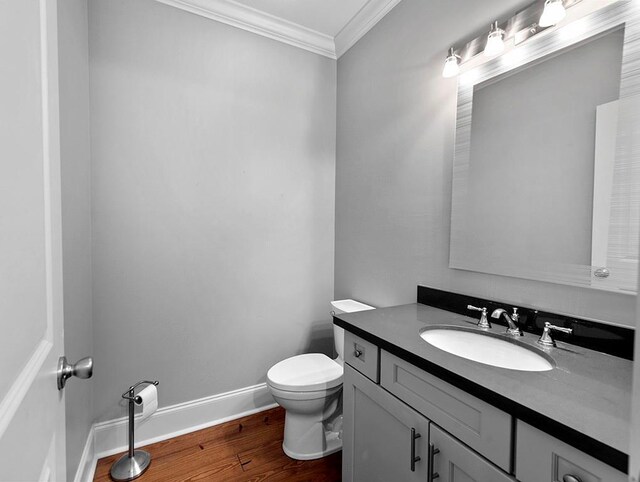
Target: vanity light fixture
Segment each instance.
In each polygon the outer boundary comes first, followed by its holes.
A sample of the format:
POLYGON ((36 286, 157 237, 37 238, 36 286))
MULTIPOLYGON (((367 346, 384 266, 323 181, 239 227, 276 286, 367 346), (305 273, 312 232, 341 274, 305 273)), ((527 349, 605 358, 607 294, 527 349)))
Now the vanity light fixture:
POLYGON ((453 47, 451 47, 446 58, 442 75, 445 78, 449 78, 457 76, 459 72, 460 57, 455 52, 453 47))
MULTIPOLYGON (((491 23, 489 32, 467 41, 461 45, 451 47, 447 54, 442 74, 445 78, 457 76, 462 69, 463 65, 483 53, 486 58, 493 58, 502 54, 506 49, 505 41, 509 41, 510 46, 517 47, 538 34, 560 23, 566 16, 568 10, 584 0, 534 0, 531 4, 518 12, 508 19, 491 23)), ((578 30, 584 28, 585 22, 571 22, 559 31, 561 37, 577 35, 582 32, 574 32, 571 27, 578 30)), ((474 69, 467 69, 459 81, 463 82, 463 78, 472 77, 474 69)), ((517 63, 517 51, 512 57, 503 61, 510 63, 517 63)), ((509 49, 511 53, 515 49, 509 49)))
POLYGON ((491 25, 484 51, 484 55, 488 57, 493 57, 498 55, 503 52, 505 48, 504 39, 505 31, 498 27, 498 21, 496 21, 491 25))
POLYGON ((549 27, 555 25, 565 18, 566 14, 566 10, 564 6, 563 0, 546 0, 544 5, 544 9, 542 14, 538 23, 540 27, 544 28, 549 27))

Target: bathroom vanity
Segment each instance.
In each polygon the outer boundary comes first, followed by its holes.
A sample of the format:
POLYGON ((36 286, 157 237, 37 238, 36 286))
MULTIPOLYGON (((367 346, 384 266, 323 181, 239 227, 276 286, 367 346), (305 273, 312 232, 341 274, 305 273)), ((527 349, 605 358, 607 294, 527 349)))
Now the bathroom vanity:
POLYGON ((548 357, 554 367, 546 371, 522 371, 496 367, 465 359, 430 345, 420 337, 420 333, 435 326, 484 332, 503 336, 506 326, 495 324, 488 330, 479 330, 476 318, 418 303, 334 317, 334 322, 345 329, 343 481, 434 480, 492 482, 512 481, 529 482, 621 482, 626 480, 628 435, 630 413, 632 364, 630 360, 558 341, 556 347, 543 348, 536 344, 540 334, 526 332, 516 342, 548 357))

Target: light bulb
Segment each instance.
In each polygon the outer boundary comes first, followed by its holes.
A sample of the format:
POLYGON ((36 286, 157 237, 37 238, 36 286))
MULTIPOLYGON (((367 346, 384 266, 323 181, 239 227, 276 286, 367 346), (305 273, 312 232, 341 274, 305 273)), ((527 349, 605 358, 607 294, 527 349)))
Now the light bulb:
POLYGON ((450 48, 447 57, 445 61, 444 68, 442 74, 443 78, 449 78, 457 76, 459 72, 459 66, 460 56, 456 55, 453 48, 450 48))
POLYGON ((566 16, 566 12, 565 8, 563 4, 563 0, 546 0, 545 2, 544 9, 539 21, 539 26, 544 28, 549 27, 555 25, 561 21, 566 16))
POLYGON ((498 27, 498 23, 496 20, 491 26, 488 37, 486 45, 484 51, 484 55, 488 57, 493 57, 498 55, 503 52, 505 48, 504 41, 504 31, 498 27))

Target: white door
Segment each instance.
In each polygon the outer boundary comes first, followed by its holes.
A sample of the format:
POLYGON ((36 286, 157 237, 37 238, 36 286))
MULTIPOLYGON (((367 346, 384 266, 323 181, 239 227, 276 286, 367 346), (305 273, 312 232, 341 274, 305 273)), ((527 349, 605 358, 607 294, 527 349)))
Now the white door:
POLYGON ((57 390, 56 371, 58 358, 63 352, 61 220, 57 39, 57 0, 0 0, 0 481, 65 481, 64 395, 57 390))

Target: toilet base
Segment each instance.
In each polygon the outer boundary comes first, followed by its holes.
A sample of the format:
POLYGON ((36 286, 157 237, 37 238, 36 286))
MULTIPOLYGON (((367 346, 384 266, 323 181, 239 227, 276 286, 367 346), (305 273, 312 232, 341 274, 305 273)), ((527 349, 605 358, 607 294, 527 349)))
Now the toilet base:
POLYGON ((341 450, 343 446, 340 432, 325 431, 324 435, 324 439, 326 442, 323 450, 313 453, 299 453, 293 450, 288 449, 286 445, 286 441, 283 442, 282 447, 285 454, 289 457, 296 460, 312 460, 325 457, 341 450))
POLYGON ((342 449, 342 417, 341 410, 328 419, 321 413, 313 415, 293 413, 288 410, 285 415, 285 427, 282 448, 286 455, 295 460, 313 460, 327 456, 342 449))

